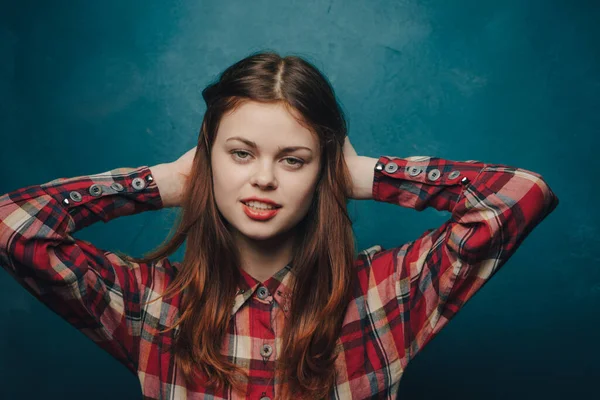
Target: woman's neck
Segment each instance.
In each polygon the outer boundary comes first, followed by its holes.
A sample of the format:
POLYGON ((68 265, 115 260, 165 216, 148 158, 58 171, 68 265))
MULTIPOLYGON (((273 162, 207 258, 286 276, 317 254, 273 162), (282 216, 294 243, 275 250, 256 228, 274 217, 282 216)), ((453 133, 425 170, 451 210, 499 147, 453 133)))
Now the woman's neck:
POLYGON ((264 282, 288 264, 291 260, 293 255, 294 239, 294 230, 292 229, 286 233, 266 240, 254 240, 240 234, 234 235, 239 250, 241 267, 250 275, 261 282, 264 282))

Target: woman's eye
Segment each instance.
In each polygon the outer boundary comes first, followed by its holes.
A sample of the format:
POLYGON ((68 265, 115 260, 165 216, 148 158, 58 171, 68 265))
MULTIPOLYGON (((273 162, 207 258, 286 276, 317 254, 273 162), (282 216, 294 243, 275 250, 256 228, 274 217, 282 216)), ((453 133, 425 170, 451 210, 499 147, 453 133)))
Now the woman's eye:
MULTIPOLYGON (((231 154, 240 154, 240 153, 248 155, 250 153, 248 153, 244 151, 232 151, 231 154)), ((246 157, 242 157, 236 156, 242 159, 246 159, 246 157)))
MULTIPOLYGON (((298 167, 302 166, 305 162, 303 160, 295 158, 289 157, 288 156, 285 160, 289 166, 298 167)), ((251 154, 247 152, 240 150, 235 150, 230 152, 231 154, 235 154, 235 157, 240 160, 247 160, 248 158, 247 156, 251 154)))
POLYGON ((305 163, 301 160, 293 158, 286 158, 286 160, 290 161, 290 160, 294 162, 291 164, 287 163, 290 165, 294 166, 300 165, 300 166, 304 164, 305 163))

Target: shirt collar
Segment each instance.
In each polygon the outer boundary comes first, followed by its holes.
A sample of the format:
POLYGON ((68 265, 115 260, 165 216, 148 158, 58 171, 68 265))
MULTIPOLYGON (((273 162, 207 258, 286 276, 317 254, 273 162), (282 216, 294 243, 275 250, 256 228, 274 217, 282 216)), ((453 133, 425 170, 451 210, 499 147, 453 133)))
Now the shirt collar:
POLYGON ((260 286, 265 286, 269 292, 269 296, 273 298, 283 311, 285 316, 289 318, 290 306, 290 293, 289 289, 291 280, 293 276, 291 265, 288 264, 268 279, 263 283, 253 277, 240 267, 241 278, 238 284, 235 298, 231 313, 232 317, 254 293, 260 286))

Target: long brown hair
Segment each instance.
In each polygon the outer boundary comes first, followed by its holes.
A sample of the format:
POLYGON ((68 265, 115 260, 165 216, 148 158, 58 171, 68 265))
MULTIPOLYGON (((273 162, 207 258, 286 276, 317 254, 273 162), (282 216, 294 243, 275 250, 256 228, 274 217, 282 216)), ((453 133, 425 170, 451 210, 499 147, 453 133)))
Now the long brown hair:
POLYGON ((227 224, 218 211, 212 188, 211 150, 222 117, 246 101, 280 103, 302 116, 298 121, 318 137, 321 151, 321 168, 313 202, 306 216, 299 224, 291 266, 294 272, 289 318, 286 322, 282 335, 281 357, 278 361, 277 374, 289 384, 282 397, 305 395, 311 398, 325 398, 335 383, 336 342, 340 335, 345 312, 354 290, 353 266, 355 246, 352 224, 346 209, 351 179, 342 152, 347 126, 344 114, 327 79, 309 62, 298 56, 282 57, 274 52, 253 53, 226 69, 216 81, 205 88, 202 93, 207 106, 199 136, 191 173, 184 189, 180 212, 171 237, 158 248, 141 258, 127 257, 129 261, 154 263, 173 253, 187 240, 183 262, 174 280, 162 296, 167 298, 184 290, 180 317, 173 327, 180 326, 171 350, 188 384, 199 378, 218 388, 228 384, 237 391, 243 387, 244 373, 240 367, 226 359, 219 351, 230 326, 231 308, 222 306, 233 303, 240 274, 238 269, 240 257, 227 224))

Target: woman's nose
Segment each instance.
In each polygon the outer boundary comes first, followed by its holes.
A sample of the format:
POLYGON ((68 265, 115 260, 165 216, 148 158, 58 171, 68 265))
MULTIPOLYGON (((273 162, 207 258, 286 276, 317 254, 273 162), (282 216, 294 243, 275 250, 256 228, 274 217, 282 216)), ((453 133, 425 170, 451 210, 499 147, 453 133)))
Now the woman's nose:
POLYGON ((277 182, 272 166, 262 166, 257 169, 252 178, 251 182, 253 185, 257 185, 261 187, 277 187, 277 182))

